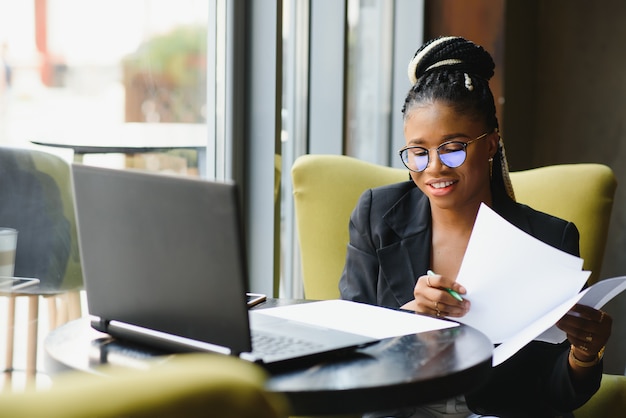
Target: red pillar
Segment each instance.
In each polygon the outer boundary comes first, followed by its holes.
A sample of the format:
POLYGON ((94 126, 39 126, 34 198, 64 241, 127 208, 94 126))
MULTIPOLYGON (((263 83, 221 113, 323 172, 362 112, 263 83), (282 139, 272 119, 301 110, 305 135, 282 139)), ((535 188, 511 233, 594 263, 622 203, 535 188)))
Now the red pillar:
POLYGON ((45 86, 50 86, 52 81, 51 65, 47 41, 47 0, 34 0, 35 12, 35 37, 36 47, 40 55, 40 74, 42 82, 45 86))

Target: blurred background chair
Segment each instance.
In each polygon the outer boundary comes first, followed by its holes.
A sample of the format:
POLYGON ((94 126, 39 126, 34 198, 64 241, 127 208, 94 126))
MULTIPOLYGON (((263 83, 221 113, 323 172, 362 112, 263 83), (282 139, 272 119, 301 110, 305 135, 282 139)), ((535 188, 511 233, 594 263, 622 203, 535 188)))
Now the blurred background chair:
MULTIPOLYGON (((340 297, 338 283, 343 269, 349 238, 348 227, 350 216, 361 194, 367 189, 409 179, 408 170, 392 168, 361 161, 351 157, 335 155, 303 155, 294 162, 291 173, 292 177, 297 230, 300 248, 304 294, 307 299, 335 299, 340 297)), ((593 283, 599 279, 605 247, 616 184, 615 176, 609 167, 599 164, 563 164, 510 173, 517 201, 549 214, 574 222, 580 231, 580 250, 584 263, 584 268, 593 272, 588 283, 593 283)), ((618 416, 626 410, 626 376, 605 375, 601 389, 587 405, 577 412, 577 417, 591 417, 602 408, 618 416)))
POLYGON ((81 316, 80 296, 79 292, 82 287, 82 278, 71 184, 70 164, 58 156, 37 150, 5 147, 0 147, 0 225, 17 229, 18 235, 14 276, 40 278, 41 284, 36 287, 23 289, 14 294, 4 294, 8 299, 7 327, 5 372, 10 376, 13 370, 16 297, 28 297, 28 323, 26 364, 27 377, 35 377, 37 364, 37 339, 40 295, 47 299, 50 330, 67 321, 81 316))
POLYGON ((109 366, 102 369, 98 375, 79 372, 69 372, 54 379, 52 387, 45 390, 34 390, 30 388, 25 391, 0 395, 0 415, 15 418, 45 417, 52 418, 83 418, 88 417, 111 418, 125 417, 130 418, 208 417, 235 418, 276 418, 288 416, 288 402, 282 395, 268 392, 263 388, 267 375, 258 365, 222 355, 210 354, 184 354, 146 364, 149 370, 125 369, 109 366))

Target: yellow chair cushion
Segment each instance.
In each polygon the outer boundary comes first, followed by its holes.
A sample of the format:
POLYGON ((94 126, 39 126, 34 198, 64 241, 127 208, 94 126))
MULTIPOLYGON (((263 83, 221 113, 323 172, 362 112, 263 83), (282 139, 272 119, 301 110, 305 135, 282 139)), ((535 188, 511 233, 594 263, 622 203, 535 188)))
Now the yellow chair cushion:
POLYGON ((363 191, 367 189, 409 179, 408 170, 385 167, 358 160, 350 157, 335 155, 305 155, 298 158, 292 167, 292 178, 297 230, 300 244, 304 291, 305 297, 312 299, 339 299, 338 283, 343 269, 348 241, 348 224, 350 215, 363 191))
POLYGON ((574 411, 575 418, 610 418, 623 417, 626 413, 626 376, 622 375, 613 375, 603 374, 602 379, 601 386, 597 393, 584 405, 580 408, 574 411))
POLYGON ((4 394, 0 395, 0 417, 18 418, 22 417, 73 418, 95 417, 102 418, 114 417, 137 418, 203 417, 211 416, 229 418, 272 418, 289 416, 286 400, 282 396, 266 392, 263 387, 267 375, 259 366, 232 357, 206 354, 176 355, 161 363, 155 363, 147 370, 136 370, 106 367, 102 369, 102 375, 91 375, 75 372, 59 376, 48 390, 28 390, 24 392, 4 394))

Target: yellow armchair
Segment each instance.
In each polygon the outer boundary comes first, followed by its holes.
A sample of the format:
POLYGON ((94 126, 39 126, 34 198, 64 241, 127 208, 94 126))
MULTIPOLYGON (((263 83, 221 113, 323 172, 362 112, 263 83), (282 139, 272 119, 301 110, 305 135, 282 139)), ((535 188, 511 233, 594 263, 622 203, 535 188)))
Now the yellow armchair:
MULTIPOLYGON (((360 195, 366 189, 409 179, 408 170, 382 166, 339 155, 304 155, 297 159, 292 168, 292 176, 297 228, 301 253, 302 268, 305 296, 311 299, 330 299, 339 297, 338 282, 343 268, 348 240, 348 224, 350 215, 360 195)), ((585 261, 584 268, 592 271, 590 283, 597 281, 600 273, 605 247, 616 184, 615 176, 609 167, 599 164, 563 164, 510 173, 517 200, 536 209, 573 222, 577 225, 581 236, 580 244, 581 256, 585 261)))
MULTIPOLYGON (((310 299, 339 299, 338 283, 343 269, 348 241, 348 226, 350 215, 361 193, 366 189, 410 179, 407 170, 386 167, 358 160, 347 156, 329 155, 304 155, 297 159, 292 168, 292 180, 305 296, 310 299)), ((590 283, 595 282, 599 277, 605 246, 616 183, 613 172, 609 167, 599 164, 563 164, 510 173, 517 200, 543 212, 574 222, 580 231, 580 249, 585 269, 592 271, 590 283)), ((616 376, 604 375, 601 389, 585 406, 576 412, 576 418, 588 417, 617 416, 626 410, 626 376, 616 376)))
POLYGON ((584 262, 584 269, 592 271, 588 284, 594 284, 599 278, 607 239, 609 224, 617 182, 611 168, 600 164, 562 164, 511 173, 511 179, 517 200, 538 210, 572 222, 578 227, 580 234, 580 252, 584 262))
POLYGON ((147 370, 127 369, 104 367, 101 375, 92 375, 79 372, 70 372, 55 379, 51 388, 43 390, 30 389, 23 392, 0 394, 0 417, 95 418, 163 418, 178 417, 275 418, 288 416, 288 407, 285 397, 265 391, 263 387, 266 375, 259 366, 231 357, 207 354, 188 354, 175 356, 161 363, 156 362, 147 370))
POLYGON ((623 416, 626 410, 626 376, 622 375, 614 375, 604 374, 602 378, 601 386, 597 393, 584 405, 580 408, 574 411, 575 418, 614 418, 623 416))
POLYGON ((305 155, 298 158, 292 167, 292 179, 298 237, 300 247, 304 290, 305 297, 309 299, 339 299, 338 283, 344 266, 348 239, 348 224, 350 215, 360 196, 366 189, 409 179, 408 170, 391 168, 373 164, 349 157, 336 155, 305 155))

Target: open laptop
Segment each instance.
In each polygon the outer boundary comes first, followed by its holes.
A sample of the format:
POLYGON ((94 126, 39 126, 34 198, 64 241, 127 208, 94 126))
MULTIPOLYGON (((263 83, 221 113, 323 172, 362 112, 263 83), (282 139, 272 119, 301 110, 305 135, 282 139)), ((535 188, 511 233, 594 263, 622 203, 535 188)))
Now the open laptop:
POLYGON ((246 302, 248 282, 244 242, 240 220, 237 189, 235 184, 129 170, 119 170, 74 164, 72 168, 80 250, 88 305, 93 327, 116 337, 174 351, 211 351, 238 356, 270 367, 290 364, 296 360, 309 359, 375 342, 371 337, 320 328, 302 323, 255 314, 254 310, 249 311, 246 302), (261 352, 257 342, 289 339, 287 349, 276 349, 268 353, 261 352))

